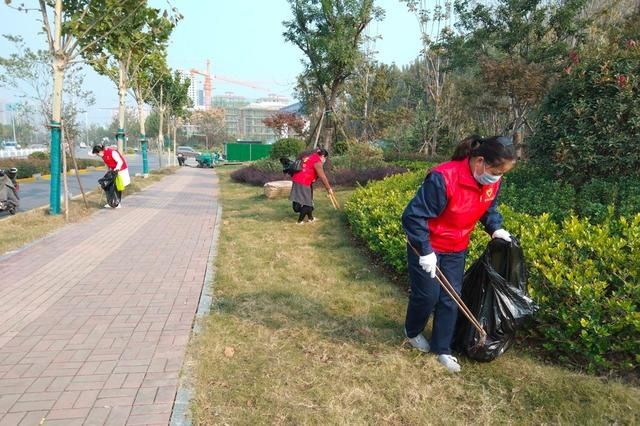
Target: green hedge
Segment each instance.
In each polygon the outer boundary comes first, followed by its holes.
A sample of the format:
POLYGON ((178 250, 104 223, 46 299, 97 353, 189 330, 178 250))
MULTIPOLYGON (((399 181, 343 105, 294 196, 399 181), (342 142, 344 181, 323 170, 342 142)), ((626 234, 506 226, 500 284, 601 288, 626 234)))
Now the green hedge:
POLYGON ((305 148, 305 142, 302 140, 294 138, 283 138, 285 139, 280 139, 273 144, 270 154, 270 158, 277 160, 282 157, 287 157, 294 158, 300 154, 305 148))
POLYGON ((569 215, 578 213, 579 206, 577 206, 576 191, 572 185, 558 180, 550 176, 547 170, 525 163, 521 163, 511 172, 504 176, 500 196, 501 201, 511 207, 516 211, 536 215, 547 213, 557 222, 569 215))
MULTIPOLYGON (((640 298, 640 214, 627 219, 608 220, 596 226, 585 219, 569 216, 558 223, 547 214, 535 216, 517 212, 503 204, 501 210, 505 218, 505 228, 521 239, 530 273, 530 292, 540 307, 529 335, 551 358, 591 371, 604 372, 615 370, 620 373, 636 372, 640 361, 640 315, 637 304, 640 298)), ((375 253, 400 273, 406 273, 405 237, 401 228, 400 217, 405 206, 413 196, 423 179, 425 173, 417 172, 391 177, 357 190, 344 208, 353 231, 375 253)), ((469 263, 478 257, 489 239, 479 227, 474 233, 468 259, 469 263)))
POLYGON ((529 163, 521 163, 511 172, 504 177, 501 193, 501 201, 511 207, 513 211, 536 215, 548 213, 554 221, 561 222, 564 218, 573 214, 583 218, 587 218, 593 223, 602 223, 610 217, 616 217, 621 215, 628 216, 640 213, 640 179, 633 177, 595 178, 575 187, 568 183, 554 178, 548 169, 537 167, 529 163))
POLYGON ((390 161, 391 164, 399 166, 404 167, 413 172, 421 172, 426 175, 429 169, 436 165, 437 163, 420 160, 399 160, 395 161, 390 161))
MULTIPOLYGON (((594 177, 625 176, 640 176, 640 123, 640 46, 636 43, 628 44, 628 40, 624 37, 614 41, 606 48, 580 52, 580 60, 567 69, 548 92, 540 105, 536 119, 536 130, 529 140, 529 150, 533 159, 547 167, 552 167, 566 180, 581 183, 594 177)), ((638 20, 638 15, 630 15, 629 19, 638 20)), ((632 33, 637 37, 637 26, 632 33)))
MULTIPOLYGON (((50 161, 47 159, 4 159, 0 161, 0 169, 8 169, 12 167, 18 168, 17 179, 28 178, 36 174, 40 174, 45 175, 50 173, 50 161)), ((102 161, 89 159, 77 159, 79 169, 85 169, 90 166, 101 166, 105 164, 102 161)), ((67 169, 69 170, 73 169, 73 161, 68 157, 67 169)))
POLYGON ((266 158, 255 161, 252 165, 257 169, 266 172, 275 173, 279 172, 282 173, 283 167, 279 160, 270 158, 266 158))

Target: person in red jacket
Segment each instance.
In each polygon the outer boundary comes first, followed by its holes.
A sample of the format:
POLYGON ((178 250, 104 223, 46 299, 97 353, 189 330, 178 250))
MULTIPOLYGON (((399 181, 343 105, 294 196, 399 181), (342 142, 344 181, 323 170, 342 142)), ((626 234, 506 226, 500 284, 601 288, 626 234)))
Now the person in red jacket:
POLYGON ((289 199, 293 204, 293 210, 297 213, 299 213, 298 224, 303 224, 306 216, 311 223, 316 220, 313 215, 313 184, 319 177, 328 193, 334 193, 323 170, 323 166, 329 154, 325 148, 318 148, 315 152, 309 155, 303 155, 302 160, 302 166, 300 171, 293 174, 292 179, 293 183, 289 199))
POLYGON ((451 161, 440 164, 431 169, 413 199, 409 203, 402 214, 402 225, 407 237, 408 269, 411 288, 405 323, 405 335, 412 346, 421 351, 435 353, 439 362, 452 372, 459 372, 461 368, 456 358, 451 355, 451 347, 457 315, 457 306, 450 296, 442 289, 435 278, 437 265, 459 294, 462 286, 466 254, 471 234, 477 222, 481 222, 491 237, 511 241, 510 234, 502 228, 503 218, 497 210, 498 198, 502 176, 515 166, 516 154, 511 138, 500 136, 485 138, 474 135, 463 140, 457 148, 451 161), (422 334, 430 314, 435 313, 430 343, 422 334))
MULTIPOLYGON (((130 177, 127 165, 123 155, 122 155, 115 149, 108 147, 105 148, 102 144, 98 144, 92 147, 92 153, 101 157, 107 167, 117 173, 122 185, 121 188, 125 187, 130 184, 130 177)), ((116 208, 121 208, 122 190, 116 190, 120 202, 116 208)), ((104 208, 111 208, 108 203, 104 208)))

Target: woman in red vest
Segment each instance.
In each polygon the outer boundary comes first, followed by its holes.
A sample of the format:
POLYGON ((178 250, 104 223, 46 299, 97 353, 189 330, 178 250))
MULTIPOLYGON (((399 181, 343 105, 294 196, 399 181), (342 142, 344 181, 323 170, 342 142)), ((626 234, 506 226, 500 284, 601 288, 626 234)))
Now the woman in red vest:
POLYGON ((474 135, 462 141, 450 161, 441 164, 431 169, 415 196, 407 206, 402 216, 402 224, 407 237, 408 268, 411 288, 405 323, 405 334, 412 346, 423 352, 434 352, 439 362, 452 372, 460 372, 460 366, 456 358, 451 355, 451 346, 457 315, 457 306, 435 280, 436 264, 459 294, 461 290, 467 249, 472 231, 479 220, 491 237, 511 241, 509 233, 502 228, 503 218, 497 210, 498 196, 502 176, 515 166, 516 154, 511 138, 505 137, 482 138, 474 135), (432 311, 434 315, 433 326, 430 343, 421 334, 432 311))
MULTIPOLYGON (((92 148, 92 153, 101 157, 107 167, 117 173, 123 188, 130 184, 130 176, 128 170, 127 164, 123 156, 115 149, 108 147, 105 148, 102 144, 97 144, 92 148)), ((122 190, 116 190, 120 202, 116 208, 121 208, 122 190)), ((112 208, 108 203, 104 208, 112 208)))
POLYGON ((313 215, 313 184, 319 177, 328 193, 334 193, 323 170, 323 166, 328 156, 327 150, 323 148, 318 148, 315 152, 309 155, 303 155, 301 170, 292 176, 292 189, 289 197, 293 204, 293 208, 296 213, 299 213, 298 224, 304 224, 305 215, 311 223, 316 220, 313 215))

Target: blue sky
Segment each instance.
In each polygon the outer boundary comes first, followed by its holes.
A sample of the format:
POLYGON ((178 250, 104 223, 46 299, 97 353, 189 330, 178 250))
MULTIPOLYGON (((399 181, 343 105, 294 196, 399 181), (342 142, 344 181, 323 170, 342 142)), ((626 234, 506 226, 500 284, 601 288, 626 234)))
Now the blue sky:
MULTIPOLYGON (((290 19, 291 13, 287 0, 170 0, 185 17, 172 33, 168 61, 172 68, 192 68, 205 69, 207 59, 211 60, 212 74, 252 83, 266 88, 273 92, 293 98, 292 91, 296 76, 302 71, 301 59, 303 54, 295 47, 284 41, 282 21, 290 19)), ((373 47, 379 61, 401 65, 411 62, 420 50, 419 30, 416 19, 399 0, 377 0, 376 4, 386 10, 385 20, 370 25, 369 34, 383 36, 373 47)), ((0 34, 21 35, 32 48, 45 48, 44 34, 39 34, 39 24, 36 20, 37 15, 20 13, 0 3, 0 34)), ((110 122, 111 112, 107 108, 118 106, 116 88, 111 81, 87 69, 87 87, 95 93, 97 104, 88 111, 88 119, 92 122, 110 122)), ((214 79, 213 96, 229 91, 251 98, 263 96, 268 93, 214 79)), ((0 87, 0 101, 11 102, 16 98, 14 93, 0 87)), ((0 43, 0 55, 11 53, 11 45, 1 38, 0 43)), ((167 0, 150 0, 151 5, 167 8, 167 0)), ((27 6, 38 3, 34 0, 23 0, 27 6)))

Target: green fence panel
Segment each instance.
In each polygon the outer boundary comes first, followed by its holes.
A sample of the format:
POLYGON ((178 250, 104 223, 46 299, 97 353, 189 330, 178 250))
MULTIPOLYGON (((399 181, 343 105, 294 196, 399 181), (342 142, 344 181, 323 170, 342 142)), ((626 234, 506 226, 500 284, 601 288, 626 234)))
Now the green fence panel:
POLYGON ((257 144, 252 144, 248 143, 246 144, 238 143, 225 143, 226 151, 226 157, 228 161, 235 161, 240 162, 253 161, 264 158, 269 157, 273 145, 257 144))

